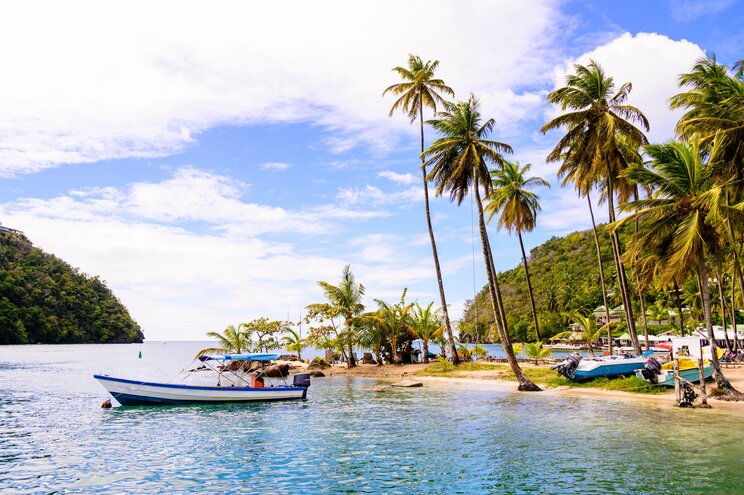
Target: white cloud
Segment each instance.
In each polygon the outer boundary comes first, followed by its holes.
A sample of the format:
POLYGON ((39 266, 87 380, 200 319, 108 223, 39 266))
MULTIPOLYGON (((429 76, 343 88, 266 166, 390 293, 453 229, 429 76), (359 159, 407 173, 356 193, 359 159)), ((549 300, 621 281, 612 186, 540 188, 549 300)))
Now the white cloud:
POLYGON ((382 171, 377 176, 388 179, 396 183, 404 185, 410 185, 415 183, 419 181, 413 174, 407 173, 402 174, 391 171, 382 171))
POLYGON ((259 165, 262 169, 274 171, 283 171, 288 169, 292 166, 290 164, 282 162, 269 162, 259 165))
POLYGON ((151 157, 175 153, 194 143, 200 133, 214 125, 283 122, 312 122, 330 131, 325 143, 331 151, 341 152, 366 143, 380 150, 394 150, 399 132, 416 133, 404 117, 387 119, 391 99, 380 96, 383 88, 397 81, 391 67, 405 63, 407 52, 441 60, 440 74, 462 97, 472 90, 483 95, 487 113, 518 121, 532 105, 533 95, 514 95, 509 88, 544 78, 557 49, 551 41, 562 28, 562 17, 554 0, 535 1, 525 4, 512 2, 421 0, 402 3, 386 0, 365 4, 333 0, 318 2, 221 2, 206 9, 201 2, 176 0, 159 2, 131 1, 125 9, 94 1, 4 3, 0 9, 0 44, 14 48, 5 52, 0 87, 0 133, 4 138, 0 154, 0 177, 28 173, 65 163, 79 163, 126 157, 151 157), (392 10, 399 19, 414 19, 427 29, 415 30, 389 22, 392 10), (483 53, 499 53, 483 65, 483 53))
POLYGON ((345 205, 362 205, 366 204, 379 205, 405 205, 423 200, 423 188, 415 187, 411 187, 402 191, 390 193, 371 185, 367 185, 363 188, 341 188, 336 198, 345 205))
MULTIPOLYGON (((573 72, 573 63, 585 65, 592 59, 596 60, 614 80, 617 89, 626 82, 630 82, 634 85, 627 103, 637 107, 645 114, 650 123, 651 129, 647 136, 651 142, 662 142, 673 138, 675 124, 683 112, 681 110, 673 111, 669 109, 668 99, 681 91, 676 81, 680 73, 689 71, 696 60, 704 55, 703 50, 695 44, 685 40, 675 41, 663 35, 652 33, 640 33, 634 36, 626 33, 612 41, 580 56, 555 70, 555 87, 564 86, 566 73, 573 72)), ((558 111, 554 108, 549 111, 551 117, 558 111)))
POLYGON ((697 0, 670 0, 669 6, 673 19, 680 22, 688 22, 693 21, 703 16, 713 15, 725 10, 737 1, 735 0, 707 0, 704 2, 697 0))

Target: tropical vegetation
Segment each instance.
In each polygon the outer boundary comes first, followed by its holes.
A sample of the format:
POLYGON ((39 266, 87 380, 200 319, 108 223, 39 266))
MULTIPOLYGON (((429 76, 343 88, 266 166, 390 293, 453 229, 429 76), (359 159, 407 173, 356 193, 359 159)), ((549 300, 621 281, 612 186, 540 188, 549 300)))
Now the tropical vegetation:
POLYGON ((35 247, 22 233, 5 229, 0 234, 0 344, 17 344, 38 343, 55 344, 78 343, 123 343, 142 342, 144 338, 141 328, 131 317, 127 309, 100 278, 88 276, 62 260, 35 247))

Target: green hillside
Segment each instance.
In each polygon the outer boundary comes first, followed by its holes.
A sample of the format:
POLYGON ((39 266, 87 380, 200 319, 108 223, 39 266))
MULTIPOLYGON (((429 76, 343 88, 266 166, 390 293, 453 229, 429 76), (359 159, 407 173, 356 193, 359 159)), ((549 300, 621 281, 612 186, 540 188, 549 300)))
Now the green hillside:
MULTIPOLYGON (((542 333, 544 339, 567 329, 570 322, 567 314, 579 310, 586 314, 603 303, 593 235, 591 230, 570 233, 564 237, 554 237, 531 250, 529 257, 530 271, 542 333)), ((524 270, 520 262, 514 269, 498 274, 511 335, 516 341, 534 340, 534 331, 524 270)), ((461 331, 466 334, 477 328, 480 335, 488 335, 488 330, 493 320, 491 305, 486 286, 477 296, 477 326, 472 325, 476 318, 476 306, 469 300, 461 325, 461 331)), ((604 225, 599 225, 599 230, 606 287, 609 294, 608 302, 611 308, 622 304, 620 293, 617 289, 617 281, 609 237, 605 232, 604 225)), ((648 290, 644 298, 648 306, 657 300, 669 307, 674 307, 674 302, 669 294, 648 290)), ((628 270, 628 277, 637 322, 641 319, 640 303, 631 274, 628 270)), ((684 298, 697 292, 696 284, 691 278, 682 288, 684 298)), ((627 232, 620 231, 621 244, 627 239, 627 232)), ((517 242, 513 239, 501 237, 499 242, 517 242)))
POLYGON ((144 336, 139 326, 130 316, 127 310, 99 277, 89 277, 60 259, 33 246, 29 240, 20 233, 4 230, 0 232, 0 344, 47 343, 121 343, 142 342, 144 336))

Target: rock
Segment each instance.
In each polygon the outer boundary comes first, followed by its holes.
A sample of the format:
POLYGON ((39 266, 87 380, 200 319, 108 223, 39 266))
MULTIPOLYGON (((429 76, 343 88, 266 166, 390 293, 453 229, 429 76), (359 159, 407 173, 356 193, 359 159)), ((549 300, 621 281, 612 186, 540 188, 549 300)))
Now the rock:
POLYGON ((308 370, 317 370, 329 368, 332 366, 323 359, 319 359, 317 358, 311 362, 308 366, 308 370))
POLYGON ((404 388, 423 387, 423 382, 421 382, 410 380, 403 380, 403 381, 391 384, 390 386, 393 387, 404 388))
POLYGON ((391 389, 391 386, 380 386, 376 387, 371 387, 363 389, 364 391, 373 392, 383 392, 391 389))
POLYGON ((317 370, 313 370, 308 372, 308 374, 312 377, 323 377, 327 376, 321 371, 317 370))
POLYGON ((110 400, 107 400, 102 403, 101 408, 107 409, 112 408, 112 404, 110 400))
POLYGON ((298 356, 292 354, 289 354, 285 355, 281 355, 279 359, 283 361, 301 361, 298 357, 298 356))
POLYGON ((267 367, 264 372, 264 375, 271 378, 285 377, 289 375, 289 364, 278 364, 272 365, 267 367))

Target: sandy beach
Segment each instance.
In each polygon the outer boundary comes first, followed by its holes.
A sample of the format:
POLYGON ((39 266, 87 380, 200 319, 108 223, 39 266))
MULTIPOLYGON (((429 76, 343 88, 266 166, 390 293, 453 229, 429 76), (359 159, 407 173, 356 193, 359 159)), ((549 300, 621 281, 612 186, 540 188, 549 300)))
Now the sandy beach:
MULTIPOLYGON (((455 385, 462 388, 470 388, 500 390, 516 390, 516 383, 504 378, 504 373, 502 369, 471 371, 458 371, 454 377, 421 376, 417 374, 429 366, 425 364, 397 365, 386 364, 382 366, 362 364, 350 369, 344 364, 337 364, 321 371, 327 376, 346 376, 371 378, 393 382, 404 380, 420 381, 427 387, 443 387, 455 385)), ((643 402, 660 406, 676 407, 673 388, 664 393, 648 394, 627 392, 585 387, 577 388, 564 386, 551 388, 542 383, 538 383, 543 389, 544 395, 643 402)), ((728 413, 744 417, 744 401, 740 402, 723 401, 712 398, 708 401, 712 408, 705 411, 728 413)), ((724 373, 735 388, 744 392, 744 365, 735 367, 724 367, 724 373)), ((715 384, 710 381, 706 383, 709 392, 715 384)), ((540 368, 547 368, 545 364, 540 368)), ((699 398, 695 404, 700 403, 699 398)))

